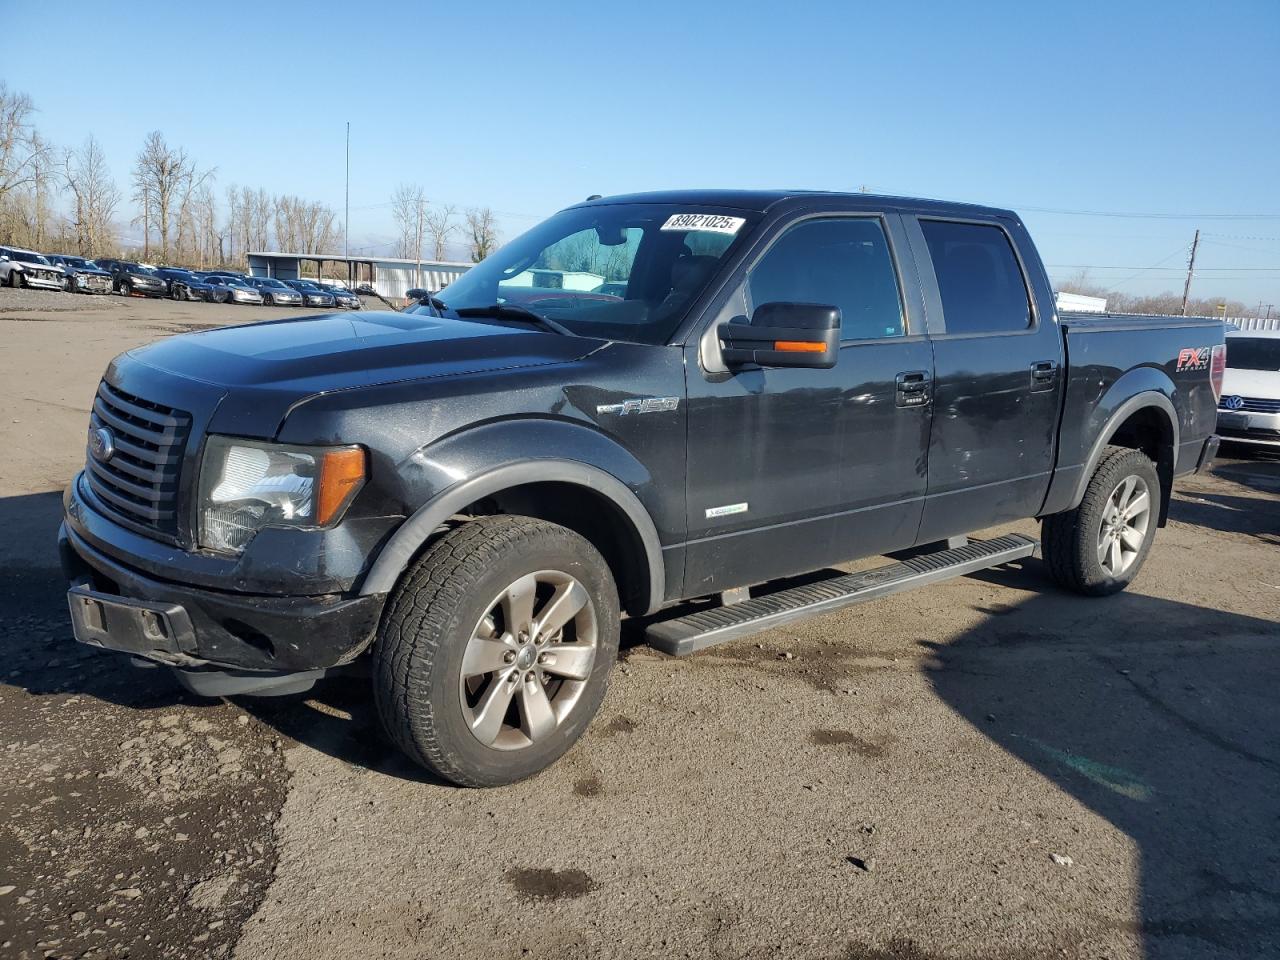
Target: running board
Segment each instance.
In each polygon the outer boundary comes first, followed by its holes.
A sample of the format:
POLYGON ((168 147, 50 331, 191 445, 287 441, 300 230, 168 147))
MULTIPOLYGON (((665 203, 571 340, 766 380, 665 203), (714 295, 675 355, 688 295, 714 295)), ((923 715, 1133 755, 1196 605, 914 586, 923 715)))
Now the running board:
POLYGON ((680 618, 649 625, 645 634, 647 644, 672 656, 688 655, 712 645, 744 637, 861 602, 946 580, 1029 556, 1038 548, 1038 542, 1017 533, 986 540, 971 541, 965 545, 932 552, 866 571, 842 575, 733 604, 699 611, 680 618))

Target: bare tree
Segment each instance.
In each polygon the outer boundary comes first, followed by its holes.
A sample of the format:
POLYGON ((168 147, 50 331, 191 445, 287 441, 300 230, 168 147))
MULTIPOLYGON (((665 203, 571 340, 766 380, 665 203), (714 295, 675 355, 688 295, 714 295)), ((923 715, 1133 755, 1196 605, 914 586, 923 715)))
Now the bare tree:
POLYGON ((426 200, 425 193, 421 185, 404 183, 398 187, 392 197, 392 213, 399 232, 396 252, 396 256, 407 259, 421 260, 423 239, 427 226, 425 214, 426 200))
POLYGON ((466 211, 465 217, 472 262, 480 262, 496 249, 499 239, 494 215, 489 207, 466 211))
POLYGON ((40 177, 42 165, 48 160, 51 148, 38 134, 31 119, 35 106, 27 94, 11 90, 0 80, 0 202, 12 191, 25 187, 33 186, 40 177))
POLYGON ((149 255, 149 232, 153 228, 158 232, 162 257, 167 259, 170 251, 170 235, 175 226, 182 196, 194 177, 194 163, 182 148, 169 147, 160 131, 152 131, 147 137, 135 163, 134 172, 135 199, 141 206, 140 218, 147 236, 144 240, 144 256, 149 255))
POLYGON ((457 227, 453 220, 458 210, 455 206, 448 204, 442 204, 429 208, 425 218, 427 231, 432 241, 433 260, 440 261, 445 259, 449 240, 456 231, 457 227))
POLYGON ((78 252, 86 257, 101 253, 113 231, 112 222, 120 198, 118 189, 110 174, 100 145, 91 134, 77 151, 67 150, 63 158, 62 179, 73 200, 72 225, 78 252))
POLYGON ((333 210, 324 204, 294 196, 281 196, 276 199, 274 208, 276 238, 282 249, 305 254, 321 253, 334 242, 336 216, 333 210))

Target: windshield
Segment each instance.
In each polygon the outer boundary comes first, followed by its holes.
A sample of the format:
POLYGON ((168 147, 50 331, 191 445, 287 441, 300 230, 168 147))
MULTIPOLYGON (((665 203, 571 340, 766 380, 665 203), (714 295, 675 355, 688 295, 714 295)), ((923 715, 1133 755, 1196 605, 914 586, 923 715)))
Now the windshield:
POLYGON ((44 256, 34 252, 15 251, 15 259, 24 262, 42 265, 52 265, 44 256))
POLYGON ((739 240, 760 215, 726 208, 636 203, 575 208, 560 212, 491 255, 438 293, 449 310, 467 310, 509 304, 536 312, 581 335, 652 344, 664 344, 739 240))
POLYGON ((1280 338, 1244 337, 1229 337, 1227 341, 1227 367, 1236 369, 1279 372, 1280 368, 1280 338))
POLYGON ((260 286, 275 288, 283 288, 288 289, 286 285, 280 281, 275 279, 260 279, 255 281, 255 283, 260 286))
POLYGON ((155 273, 154 269, 150 267, 138 264, 131 265, 127 268, 129 272, 141 274, 154 275, 155 273))
POLYGON ((299 280, 294 282, 295 288, 303 290, 307 292, 321 292, 316 285, 308 281, 299 280))

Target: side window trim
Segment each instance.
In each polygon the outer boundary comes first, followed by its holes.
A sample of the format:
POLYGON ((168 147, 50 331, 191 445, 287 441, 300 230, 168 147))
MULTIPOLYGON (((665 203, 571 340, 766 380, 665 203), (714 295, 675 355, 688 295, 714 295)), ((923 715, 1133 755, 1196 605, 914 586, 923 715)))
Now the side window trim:
POLYGON ((914 329, 912 314, 908 307, 907 287, 901 262, 895 247, 893 231, 886 211, 850 211, 828 210, 810 212, 781 224, 759 251, 752 254, 750 262, 743 266, 735 295, 741 294, 744 303, 750 308, 749 288, 753 272, 781 239, 793 230, 809 222, 833 220, 874 220, 878 222, 888 252, 897 292, 902 334, 889 337, 844 339, 842 330, 841 347, 853 344, 898 341, 924 333, 914 329))
POLYGON ((962 339, 969 338, 1023 336, 1038 333, 1040 326, 1040 315, 1027 267, 1018 244, 1005 223, 999 218, 958 217, 923 213, 903 213, 903 219, 924 292, 926 319, 931 339, 962 339), (1004 234, 1020 274, 1028 304, 1030 322, 1024 329, 952 333, 947 331, 939 284, 928 244, 920 225, 921 221, 965 224, 997 228, 1004 234))

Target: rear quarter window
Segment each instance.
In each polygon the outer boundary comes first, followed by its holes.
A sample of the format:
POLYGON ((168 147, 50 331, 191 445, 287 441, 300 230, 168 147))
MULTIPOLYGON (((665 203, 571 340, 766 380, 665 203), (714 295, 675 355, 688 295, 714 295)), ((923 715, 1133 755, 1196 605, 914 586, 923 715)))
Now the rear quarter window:
POLYGON ((1031 325, 1032 317, 1026 282, 1007 234, 998 226, 950 221, 920 219, 920 225, 926 241, 940 292, 947 334, 1009 333, 1025 330, 1031 325))

